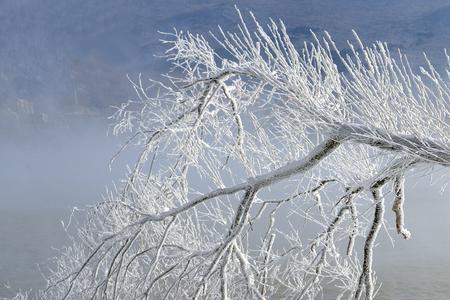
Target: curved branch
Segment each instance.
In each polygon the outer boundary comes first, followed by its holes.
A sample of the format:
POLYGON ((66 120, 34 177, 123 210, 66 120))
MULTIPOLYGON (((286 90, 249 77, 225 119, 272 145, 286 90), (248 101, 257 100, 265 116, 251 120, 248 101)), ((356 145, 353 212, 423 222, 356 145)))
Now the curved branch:
POLYGON ((384 200, 382 192, 381 187, 377 187, 372 189, 372 194, 374 199, 375 205, 375 211, 373 220, 371 228, 366 238, 364 249, 363 267, 362 272, 360 276, 357 289, 355 293, 355 299, 359 299, 361 295, 364 287, 365 289, 366 300, 370 300, 373 299, 374 285, 372 265, 373 263, 373 252, 374 244, 383 221, 384 211, 384 200))
POLYGON ((392 209, 396 216, 396 225, 397 233, 401 235, 405 239, 410 239, 411 233, 405 228, 404 221, 404 213, 403 209, 404 199, 404 185, 405 181, 404 176, 400 175, 395 178, 394 183, 394 201, 392 209))

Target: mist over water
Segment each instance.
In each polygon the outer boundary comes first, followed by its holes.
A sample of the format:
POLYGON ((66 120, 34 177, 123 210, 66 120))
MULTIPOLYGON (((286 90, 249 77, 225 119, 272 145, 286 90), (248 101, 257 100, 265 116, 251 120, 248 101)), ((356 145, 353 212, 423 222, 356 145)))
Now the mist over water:
MULTIPOLYGON (((53 248, 59 248, 69 243, 60 221, 66 222, 74 206, 81 208, 99 201, 107 185, 111 186, 112 181, 122 178, 126 175, 125 165, 132 163, 136 153, 131 150, 121 155, 113 165, 112 172, 108 169, 109 160, 117 150, 121 141, 118 137, 107 136, 108 122, 104 119, 87 120, 70 127, 27 130, 13 135, 3 133, 1 137, 0 164, 2 168, 0 174, 1 189, 0 206, 0 297, 12 296, 12 292, 20 289, 41 288, 46 284, 39 272, 38 264, 42 264, 44 271, 49 258, 58 254, 53 248)), ((386 218, 388 222, 389 232, 395 240, 395 247, 392 246, 385 230, 381 231, 375 256, 375 267, 379 281, 383 283, 379 295, 381 299, 445 299, 450 293, 450 235, 448 234, 450 227, 448 189, 441 192, 441 188, 449 179, 448 171, 439 171, 430 176, 414 177, 407 181, 405 212, 406 224, 413 237, 406 241, 397 236, 392 228, 394 216, 389 207, 386 208, 386 218)), ((362 249, 361 245, 355 249, 362 249)), ((391 196, 388 192, 386 198, 391 196)))

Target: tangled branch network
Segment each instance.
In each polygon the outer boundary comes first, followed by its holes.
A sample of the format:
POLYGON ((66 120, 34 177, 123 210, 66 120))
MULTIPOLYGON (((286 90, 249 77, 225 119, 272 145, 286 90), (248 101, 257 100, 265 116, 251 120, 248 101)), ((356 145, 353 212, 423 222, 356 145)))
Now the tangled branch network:
POLYGON ((427 67, 415 71, 402 53, 391 53, 384 42, 365 46, 355 33, 355 44, 348 43, 352 52, 344 57, 326 32, 298 50, 294 46, 283 23, 272 21, 264 27, 251 15, 248 25, 238 10, 240 21, 236 32, 225 32, 219 26, 218 33, 205 36, 181 32, 165 33, 163 43, 168 46, 166 58, 174 67, 162 82, 138 78, 131 81, 136 92, 136 99, 120 106, 112 117, 115 121, 114 134, 129 134, 129 139, 120 151, 131 145, 139 147, 140 154, 123 183, 100 203, 89 209, 84 221, 78 224, 70 247, 61 250, 48 274, 48 286, 37 295, 44 299, 311 299, 330 294, 339 299, 374 299, 378 290, 373 264, 374 250, 378 234, 390 220, 400 237, 406 239, 411 236, 404 222, 405 179, 413 173, 450 165, 450 70, 443 77, 426 58, 427 67), (391 205, 396 219, 388 220, 385 216, 385 205, 391 205))

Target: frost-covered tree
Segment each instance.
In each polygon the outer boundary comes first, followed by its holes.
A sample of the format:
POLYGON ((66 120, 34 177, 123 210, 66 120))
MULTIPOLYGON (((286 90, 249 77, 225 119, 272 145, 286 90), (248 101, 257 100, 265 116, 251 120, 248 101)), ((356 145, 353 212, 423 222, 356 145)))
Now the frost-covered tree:
POLYGON ((376 240, 380 230, 391 222, 401 238, 409 239, 403 214, 405 177, 434 167, 450 165, 450 70, 443 76, 425 59, 427 66, 416 73, 402 53, 392 54, 383 42, 365 47, 355 33, 355 44, 349 44, 352 54, 343 56, 329 35, 316 36, 300 50, 295 48, 283 23, 270 21, 268 26, 261 26, 253 16, 249 27, 238 11, 241 21, 235 32, 224 32, 219 26, 218 33, 205 36, 175 31, 164 35, 163 43, 169 46, 165 56, 174 68, 160 81, 131 79, 137 98, 122 105, 113 116, 115 134, 129 134, 129 140, 120 151, 133 144, 140 149, 140 154, 124 182, 100 203, 89 209, 78 225, 70 247, 62 249, 48 278, 48 287, 39 294, 45 299, 312 299, 326 293, 338 298, 374 299, 377 289, 373 260, 376 240), (385 215, 385 206, 391 206, 396 218, 390 221, 385 215))

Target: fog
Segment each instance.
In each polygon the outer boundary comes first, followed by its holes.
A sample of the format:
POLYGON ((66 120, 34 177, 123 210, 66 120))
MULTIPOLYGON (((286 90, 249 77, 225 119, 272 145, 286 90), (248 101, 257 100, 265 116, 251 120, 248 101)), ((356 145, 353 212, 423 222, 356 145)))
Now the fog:
POLYGON ((0 208, 0 296, 11 296, 4 285, 10 283, 12 290, 43 287, 45 283, 38 271, 37 264, 46 263, 48 259, 56 254, 50 247, 60 248, 68 242, 60 221, 67 222, 73 207, 83 208, 100 200, 107 186, 125 174, 125 161, 131 162, 131 157, 120 156, 112 166, 112 172, 108 168, 109 160, 118 149, 119 139, 107 135, 108 124, 107 120, 96 119, 92 120, 86 119, 83 125, 79 124, 61 128, 15 128, 14 134, 3 132, 0 136, 2 142, 0 150, 0 179, 1 185, 0 208))

